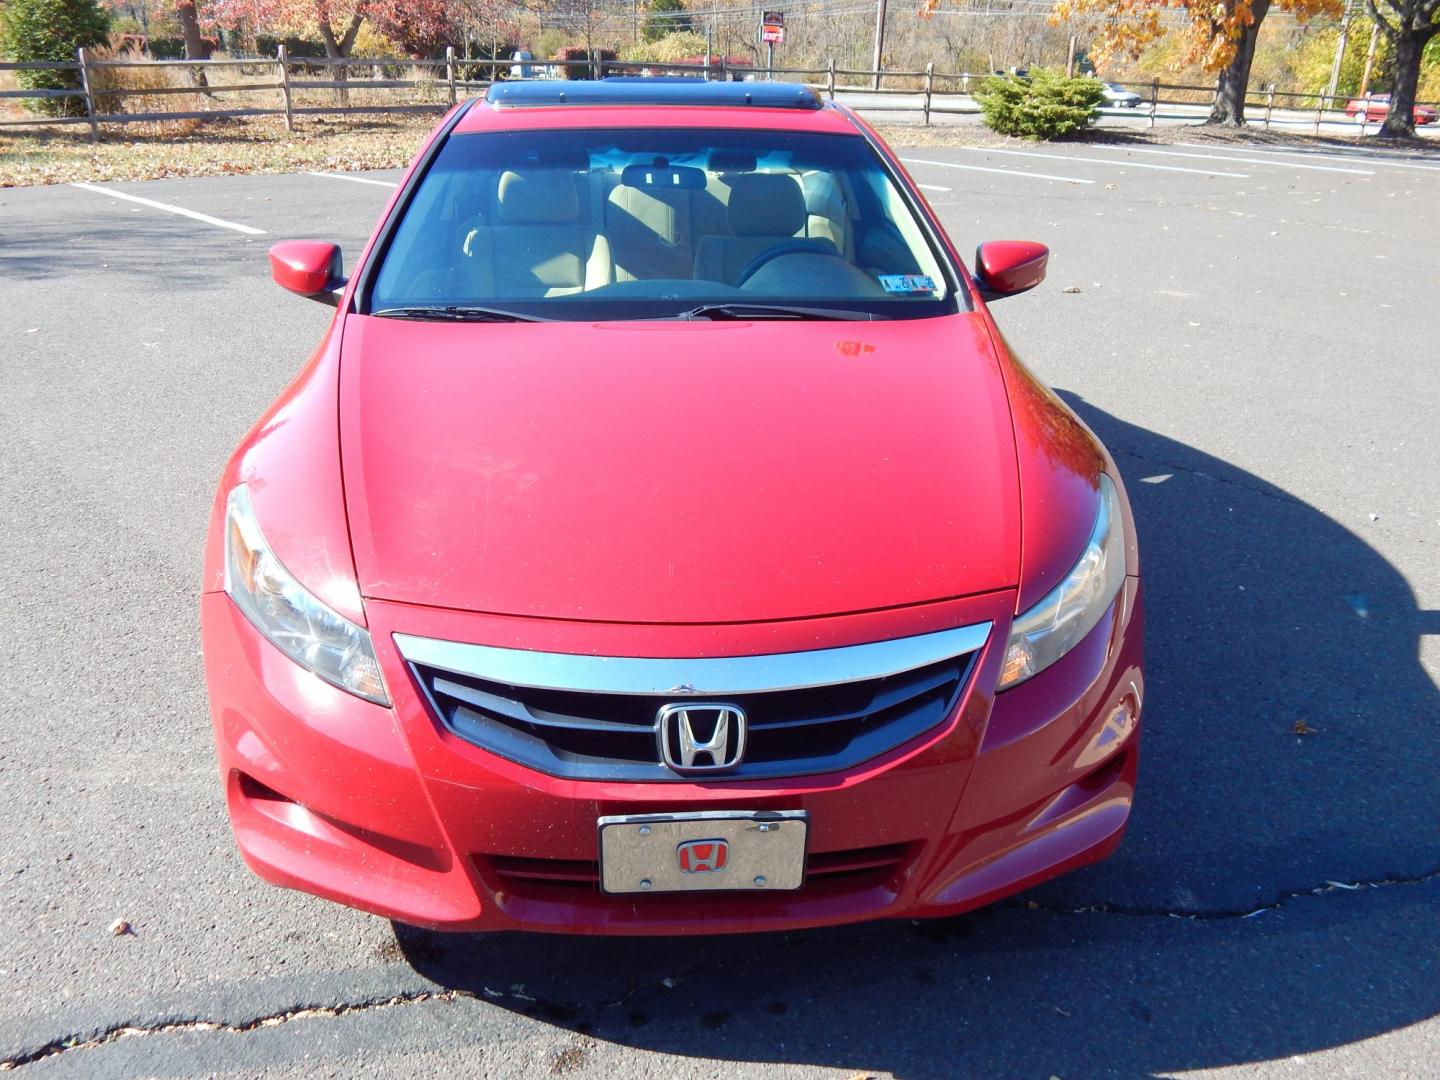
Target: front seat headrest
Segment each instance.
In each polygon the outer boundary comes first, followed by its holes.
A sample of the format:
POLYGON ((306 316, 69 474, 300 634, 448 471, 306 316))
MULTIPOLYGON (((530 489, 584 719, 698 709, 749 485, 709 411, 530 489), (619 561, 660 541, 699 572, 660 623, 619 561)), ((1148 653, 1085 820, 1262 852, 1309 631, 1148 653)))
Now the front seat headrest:
POLYGON ((767 173, 749 173, 738 176, 731 187, 728 205, 728 220, 731 231, 737 236, 793 236, 806 224, 807 214, 803 193, 797 180, 789 174, 767 173))
POLYGON ((543 169, 504 172, 499 180, 497 200, 500 221, 506 224, 515 225, 568 223, 578 219, 580 207, 574 173, 566 170, 543 169))

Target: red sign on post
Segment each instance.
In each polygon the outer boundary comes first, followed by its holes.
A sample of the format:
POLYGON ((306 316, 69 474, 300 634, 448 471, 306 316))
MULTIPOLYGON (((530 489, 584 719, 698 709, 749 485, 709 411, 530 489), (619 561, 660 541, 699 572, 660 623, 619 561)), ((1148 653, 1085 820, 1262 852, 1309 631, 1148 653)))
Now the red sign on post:
POLYGON ((784 17, 783 12, 775 11, 765 11, 762 16, 761 39, 762 43, 783 44, 784 38, 784 17))

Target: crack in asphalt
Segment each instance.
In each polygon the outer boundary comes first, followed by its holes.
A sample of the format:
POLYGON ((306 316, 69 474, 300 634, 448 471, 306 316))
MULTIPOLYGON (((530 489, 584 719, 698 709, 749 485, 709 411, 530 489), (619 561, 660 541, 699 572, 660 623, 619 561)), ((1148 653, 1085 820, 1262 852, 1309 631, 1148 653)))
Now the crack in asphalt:
POLYGON ((1288 890, 1280 893, 1274 900, 1251 909, 1175 910, 1162 907, 1124 905, 1107 903, 1071 908, 1016 899, 1001 901, 1004 906, 1057 914, 1108 914, 1140 918, 1166 917, 1191 921, 1216 921, 1252 918, 1284 906, 1297 899, 1334 893, 1403 886, 1421 885, 1440 879, 1440 866, 1417 875, 1350 882, 1328 880, 1322 885, 1307 889, 1288 890))
POLYGON ((94 1049, 129 1038, 187 1032, 243 1034, 260 1029, 275 1027, 297 1020, 340 1017, 358 1013, 431 1002, 454 1002, 464 999, 529 1003, 534 1013, 553 1019, 566 1019, 586 1009, 595 1011, 621 1008, 647 988, 674 989, 682 980, 667 978, 655 984, 637 982, 614 1000, 596 1003, 563 1004, 524 993, 520 988, 502 992, 485 986, 480 990, 442 989, 387 995, 361 1001, 326 1005, 312 1004, 292 1006, 284 1010, 238 1021, 196 1019, 167 1021, 150 1024, 125 1021, 88 1035, 73 1034, 55 1039, 37 1048, 0 1060, 0 1071, 10 1071, 46 1058, 76 1050, 94 1049))
MULTIPOLYGON (((649 989, 652 997, 673 990, 695 975, 747 963, 774 954, 767 948, 743 957, 693 966, 680 976, 636 983, 612 1001, 563 1003, 524 993, 522 988, 501 991, 482 986, 480 990, 441 989, 389 995, 356 1002, 325 1005, 302 1005, 236 1022, 198 1019, 169 1021, 147 1025, 126 1021, 89 1035, 75 1034, 54 1039, 39 1047, 0 1060, 0 1071, 11 1071, 43 1059, 77 1050, 95 1049, 124 1039, 185 1032, 223 1032, 241 1034, 305 1019, 339 1017, 364 1012, 432 1002, 456 1002, 464 999, 526 1003, 521 1012, 566 1023, 583 1013, 594 1013, 623 1008, 649 989)), ((1416 875, 1349 882, 1329 880, 1314 888, 1283 891, 1275 900, 1252 909, 1192 911, 1104 903, 1072 908, 1015 899, 1000 902, 996 907, 1047 914, 1080 915, 1100 914, 1136 918, 1166 918, 1206 922, 1249 919, 1283 907, 1298 899, 1364 890, 1423 885, 1440 879, 1440 866, 1416 875)), ((582 1022, 572 1026, 583 1033, 590 1025, 582 1022)), ((862 941, 876 936, 877 931, 857 937, 862 941)), ((930 923, 914 920, 911 924, 923 928, 930 923)))
POLYGON ((1108 444, 1112 455, 1122 454, 1153 465, 1196 476, 1289 504, 1304 507, 1309 505, 1302 500, 1285 492, 1220 476, 1200 469, 1143 453, 1132 448, 1108 444))
POLYGON ((207 1032, 220 1031, 237 1034, 280 1025, 301 1019, 338 1017, 355 1013, 433 1001, 452 1001, 462 997, 474 997, 469 992, 450 990, 435 990, 385 996, 358 1002, 329 1005, 303 1005, 237 1022, 216 1021, 200 1019, 168 1021, 149 1025, 123 1022, 89 1035, 74 1034, 53 1040, 40 1047, 0 1060, 0 1071, 10 1071, 43 1059, 76 1050, 93 1049, 128 1038, 184 1032, 207 1032))

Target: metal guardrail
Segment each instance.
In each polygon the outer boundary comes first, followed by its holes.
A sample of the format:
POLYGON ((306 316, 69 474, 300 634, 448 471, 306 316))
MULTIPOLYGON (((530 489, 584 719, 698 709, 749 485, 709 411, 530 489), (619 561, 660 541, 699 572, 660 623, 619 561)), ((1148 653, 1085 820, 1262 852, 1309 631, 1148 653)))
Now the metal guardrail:
MULTIPOLYGON (((202 60, 120 60, 95 58, 87 49, 79 49, 75 61, 0 62, 0 71, 70 70, 78 73, 80 88, 0 90, 0 99, 81 98, 85 115, 0 119, 0 127, 88 123, 92 140, 99 140, 102 125, 187 119, 283 116, 287 131, 293 131, 296 115, 424 112, 454 106, 461 93, 483 91, 521 62, 510 59, 458 59, 452 46, 441 59, 292 57, 281 44, 276 56, 202 60), (183 94, 260 93, 279 93, 274 106, 139 112, 99 112, 97 105, 126 98, 183 94), (195 85, 139 88, 96 86, 93 74, 113 69, 184 69, 196 74, 195 85), (442 100, 430 103, 377 104, 349 102, 349 91, 424 88, 442 91, 442 100), (211 83, 205 73, 237 68, 274 70, 273 80, 211 83), (296 105, 297 91, 336 90, 338 99, 329 106, 296 105), (415 72, 416 78, 393 77, 384 70, 415 72), (295 78, 295 71, 333 77, 295 78), (350 77, 368 69, 372 77, 350 77)), ((892 99, 863 106, 866 112, 919 112, 928 126, 933 114, 973 114, 979 112, 970 87, 990 76, 983 73, 935 71, 933 63, 918 71, 839 68, 832 57, 824 68, 763 68, 716 63, 683 64, 589 58, 522 62, 549 76, 579 68, 587 78, 634 73, 684 75, 713 79, 792 77, 835 100, 836 93, 858 93, 892 99), (853 85, 841 80, 861 78, 866 85, 853 85), (894 86, 895 81, 910 81, 912 86, 894 86)), ((1323 121, 1356 120, 1360 135, 1377 122, 1370 119, 1372 94, 1365 94, 1365 107, 1353 116, 1330 95, 1266 89, 1247 93, 1246 111, 1263 109, 1262 126, 1310 124, 1318 136, 1323 121), (1313 108, 1284 105, 1288 102, 1313 102, 1313 108), (1306 115, 1276 118, 1278 100, 1281 112, 1306 115)), ((1211 104, 1215 87, 1152 82, 1129 85, 1139 94, 1148 126, 1153 127, 1162 108, 1211 104), (1162 95, 1188 94, 1191 100, 1162 95)))

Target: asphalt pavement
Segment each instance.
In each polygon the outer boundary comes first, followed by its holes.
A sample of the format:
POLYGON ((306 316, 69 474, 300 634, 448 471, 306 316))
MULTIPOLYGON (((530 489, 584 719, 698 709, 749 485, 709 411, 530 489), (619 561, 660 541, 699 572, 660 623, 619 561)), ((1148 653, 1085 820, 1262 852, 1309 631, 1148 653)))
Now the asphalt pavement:
POLYGON ((208 509, 224 458, 315 346, 329 313, 270 284, 264 250, 278 239, 321 237, 356 255, 397 174, 230 177, 0 190, 0 626, 0 921, 0 1067, 38 1076, 462 1075, 1039 1077, 1440 1075, 1440 397, 1435 313, 1440 296, 1440 153, 1146 145, 901 151, 963 252, 985 239, 1031 238, 1053 246, 1049 280, 993 308, 1013 347, 1107 441, 1124 473, 1137 516, 1146 578, 1148 681, 1139 799, 1127 840, 1111 860, 966 918, 758 937, 638 940, 429 935, 258 882, 234 853, 217 778, 201 676, 196 592, 208 509))

